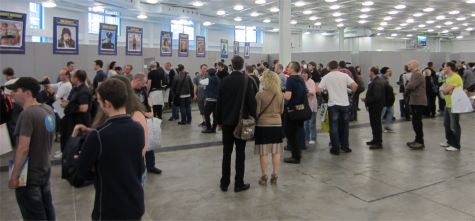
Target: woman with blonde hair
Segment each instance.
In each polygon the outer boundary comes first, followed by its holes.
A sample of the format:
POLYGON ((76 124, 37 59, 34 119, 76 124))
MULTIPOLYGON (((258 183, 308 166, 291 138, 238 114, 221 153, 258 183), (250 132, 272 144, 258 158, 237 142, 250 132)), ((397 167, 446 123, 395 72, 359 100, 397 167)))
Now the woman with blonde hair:
POLYGON ((271 184, 276 184, 277 181, 280 163, 280 156, 284 149, 281 116, 284 110, 284 101, 282 91, 281 93, 280 79, 276 73, 269 70, 266 70, 263 74, 262 78, 263 90, 259 91, 256 95, 257 108, 256 112, 257 116, 257 121, 255 135, 255 154, 260 156, 260 162, 262 175, 259 181, 259 185, 267 185, 268 178, 267 174, 268 160, 268 155, 272 153, 272 165, 271 184))

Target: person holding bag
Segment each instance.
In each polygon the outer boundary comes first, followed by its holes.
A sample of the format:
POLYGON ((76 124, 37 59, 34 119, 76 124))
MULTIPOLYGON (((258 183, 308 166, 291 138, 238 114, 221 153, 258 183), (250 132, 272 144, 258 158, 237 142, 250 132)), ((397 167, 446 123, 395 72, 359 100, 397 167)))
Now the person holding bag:
POLYGON ((260 156, 260 162, 262 175, 259 181, 259 185, 266 185, 268 180, 267 172, 268 162, 268 155, 272 153, 272 167, 271 184, 277 184, 278 175, 280 164, 280 156, 284 149, 283 140, 281 115, 284 110, 284 106, 283 95, 281 91, 280 79, 278 75, 270 70, 266 70, 263 74, 263 90, 256 94, 256 102, 257 106, 256 110, 257 116, 257 125, 255 131, 255 154, 260 156))
POLYGON ((191 78, 185 70, 184 71, 185 67, 180 63, 177 68, 178 73, 178 77, 176 79, 173 83, 172 90, 174 93, 174 101, 173 99, 174 104, 180 108, 181 120, 177 123, 180 125, 191 124, 192 119, 191 112, 191 101, 195 96, 194 92, 193 85, 191 78))
POLYGON ((244 63, 244 59, 237 55, 232 58, 232 65, 234 70, 230 75, 223 79, 219 85, 216 114, 219 128, 222 128, 223 149, 222 172, 222 177, 220 183, 220 187, 223 192, 227 192, 230 183, 231 157, 234 144, 236 145, 236 166, 235 187, 234 192, 240 192, 250 189, 250 184, 244 184, 245 158, 245 152, 246 140, 241 136, 244 134, 236 134, 238 125, 243 126, 240 128, 248 128, 247 122, 252 122, 256 115, 256 102, 252 83, 248 76, 244 75, 242 71, 244 63), (237 135, 241 135, 239 139, 237 135))

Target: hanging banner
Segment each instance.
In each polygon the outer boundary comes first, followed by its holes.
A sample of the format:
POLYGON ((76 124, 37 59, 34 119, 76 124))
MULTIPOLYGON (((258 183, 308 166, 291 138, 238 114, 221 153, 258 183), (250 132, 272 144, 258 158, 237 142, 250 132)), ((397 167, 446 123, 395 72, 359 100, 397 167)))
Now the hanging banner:
POLYGON ((73 54, 77 55, 79 51, 78 38, 79 20, 69 19, 65 18, 53 17, 53 54, 73 54))
POLYGON ((117 38, 118 26, 116 25, 100 23, 99 36, 99 55, 117 55, 117 38))
POLYGON ((206 47, 205 41, 205 37, 201 36, 196 36, 196 57, 206 57, 206 52, 205 45, 206 47))
POLYGON ((239 44, 241 44, 237 41, 234 41, 234 48, 233 46, 234 50, 234 55, 239 55, 239 44))
POLYGON ((161 31, 160 44, 160 56, 172 56, 172 32, 161 31))
POLYGON ((25 34, 26 18, 26 14, 13 12, 4 11, 0 11, 0 54, 25 54, 25 34))
POLYGON ((244 56, 245 58, 249 58, 250 56, 250 42, 245 42, 244 49, 244 56))
POLYGON ((180 33, 179 36, 179 49, 178 56, 181 57, 188 57, 189 45, 189 39, 188 34, 184 34, 180 33))
POLYGON ((221 43, 220 45, 221 51, 220 49, 221 53, 221 58, 228 58, 228 40, 224 39, 221 39, 221 43))
POLYGON ((141 28, 136 27, 126 26, 126 55, 131 56, 142 56, 143 52, 142 48, 143 36, 143 29, 141 28))

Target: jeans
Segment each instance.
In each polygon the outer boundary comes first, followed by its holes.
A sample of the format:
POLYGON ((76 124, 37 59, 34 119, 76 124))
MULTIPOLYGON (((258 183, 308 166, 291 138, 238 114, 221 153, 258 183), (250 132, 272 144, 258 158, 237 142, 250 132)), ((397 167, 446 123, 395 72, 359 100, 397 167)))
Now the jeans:
POLYGON ((177 106, 172 102, 171 104, 170 102, 172 109, 172 114, 171 118, 177 120, 175 119, 179 119, 179 106, 177 106))
POLYGON ((244 185, 245 160, 245 153, 246 141, 240 139, 234 138, 233 132, 236 126, 229 126, 223 125, 222 129, 223 149, 222 172, 221 185, 226 187, 230 185, 231 163, 231 157, 233 150, 234 143, 236 146, 236 153, 235 168, 236 172, 235 179, 235 186, 240 187, 244 185))
POLYGON ((215 101, 206 101, 204 110, 205 114, 206 128, 207 130, 211 130, 215 131, 217 126, 216 110, 216 106, 217 102, 215 101), (213 124, 211 124, 211 113, 213 117, 213 124))
POLYGON ((394 114, 394 111, 393 106, 389 106, 391 107, 383 107, 381 116, 384 118, 384 128, 388 130, 391 130, 392 119, 394 114))
POLYGON ((349 148, 349 112, 350 106, 341 106, 336 105, 328 107, 330 122, 330 137, 332 145, 332 150, 339 153, 340 148, 349 148))
POLYGON ((147 169, 151 169, 155 167, 155 155, 154 150, 149 150, 151 151, 146 151, 145 157, 146 167, 147 169))
POLYGON ((191 123, 192 119, 191 112, 191 97, 187 97, 189 98, 180 98, 180 104, 181 122, 184 123, 191 123))
POLYGON ((447 144, 458 149, 462 148, 461 147, 460 145, 461 133, 461 128, 459 122, 459 114, 453 113, 451 113, 451 108, 446 107, 444 113, 444 119, 445 135, 447 140, 447 144))
POLYGON ((312 112, 312 116, 311 119, 304 122, 305 134, 305 140, 316 141, 316 134, 317 136, 316 127, 316 120, 317 112, 312 112))
POLYGON ((21 187, 15 190, 16 197, 22 216, 24 220, 55 220, 55 210, 52 202, 52 198, 50 189, 50 185, 49 180, 46 184, 42 185, 28 185, 25 187, 21 187))
POLYGON ((370 123, 372 131, 373 138, 372 141, 376 144, 382 144, 382 125, 381 118, 382 120, 382 115, 384 112, 384 108, 380 106, 369 106, 368 109, 369 113, 370 123))
POLYGON ((416 136, 415 138, 415 142, 422 144, 424 144, 423 133, 423 129, 422 116, 425 110, 425 106, 417 105, 411 105, 412 113, 412 122, 413 128, 415 132, 416 136))

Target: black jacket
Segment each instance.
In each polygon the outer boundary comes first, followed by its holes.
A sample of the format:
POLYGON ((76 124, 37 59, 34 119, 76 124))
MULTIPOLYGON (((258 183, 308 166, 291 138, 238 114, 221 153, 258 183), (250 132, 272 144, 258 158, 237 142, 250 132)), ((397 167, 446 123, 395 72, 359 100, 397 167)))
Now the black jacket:
MULTIPOLYGON (((218 124, 223 125, 230 126, 234 126, 238 124, 240 109, 241 101, 244 88, 244 74, 239 71, 233 71, 230 75, 223 79, 219 85, 219 88, 217 104, 217 120, 218 124)), ((246 98, 244 103, 243 116, 245 118, 249 116, 256 117, 256 103, 253 83, 252 83, 251 79, 248 79, 247 90, 245 94, 246 98)))
POLYGON ((365 101, 365 105, 370 108, 375 107, 384 107, 386 103, 385 101, 386 95, 386 90, 385 85, 387 82, 382 77, 376 76, 371 82, 368 86, 368 89, 366 95, 365 101))
POLYGON ((96 173, 95 188, 96 189, 94 207, 92 214, 92 220, 140 220, 144 212, 144 193, 141 181, 143 172, 145 168, 142 150, 145 144, 145 140, 144 131, 140 124, 132 120, 130 116, 123 115, 112 117, 88 135, 82 149, 79 159, 77 171, 74 178, 74 183, 84 181, 93 167, 96 173))
POLYGON ((183 71, 176 75, 171 90, 174 92, 175 96, 190 94, 192 99, 195 95, 194 94, 194 86, 192 81, 191 78, 187 72, 183 71))

